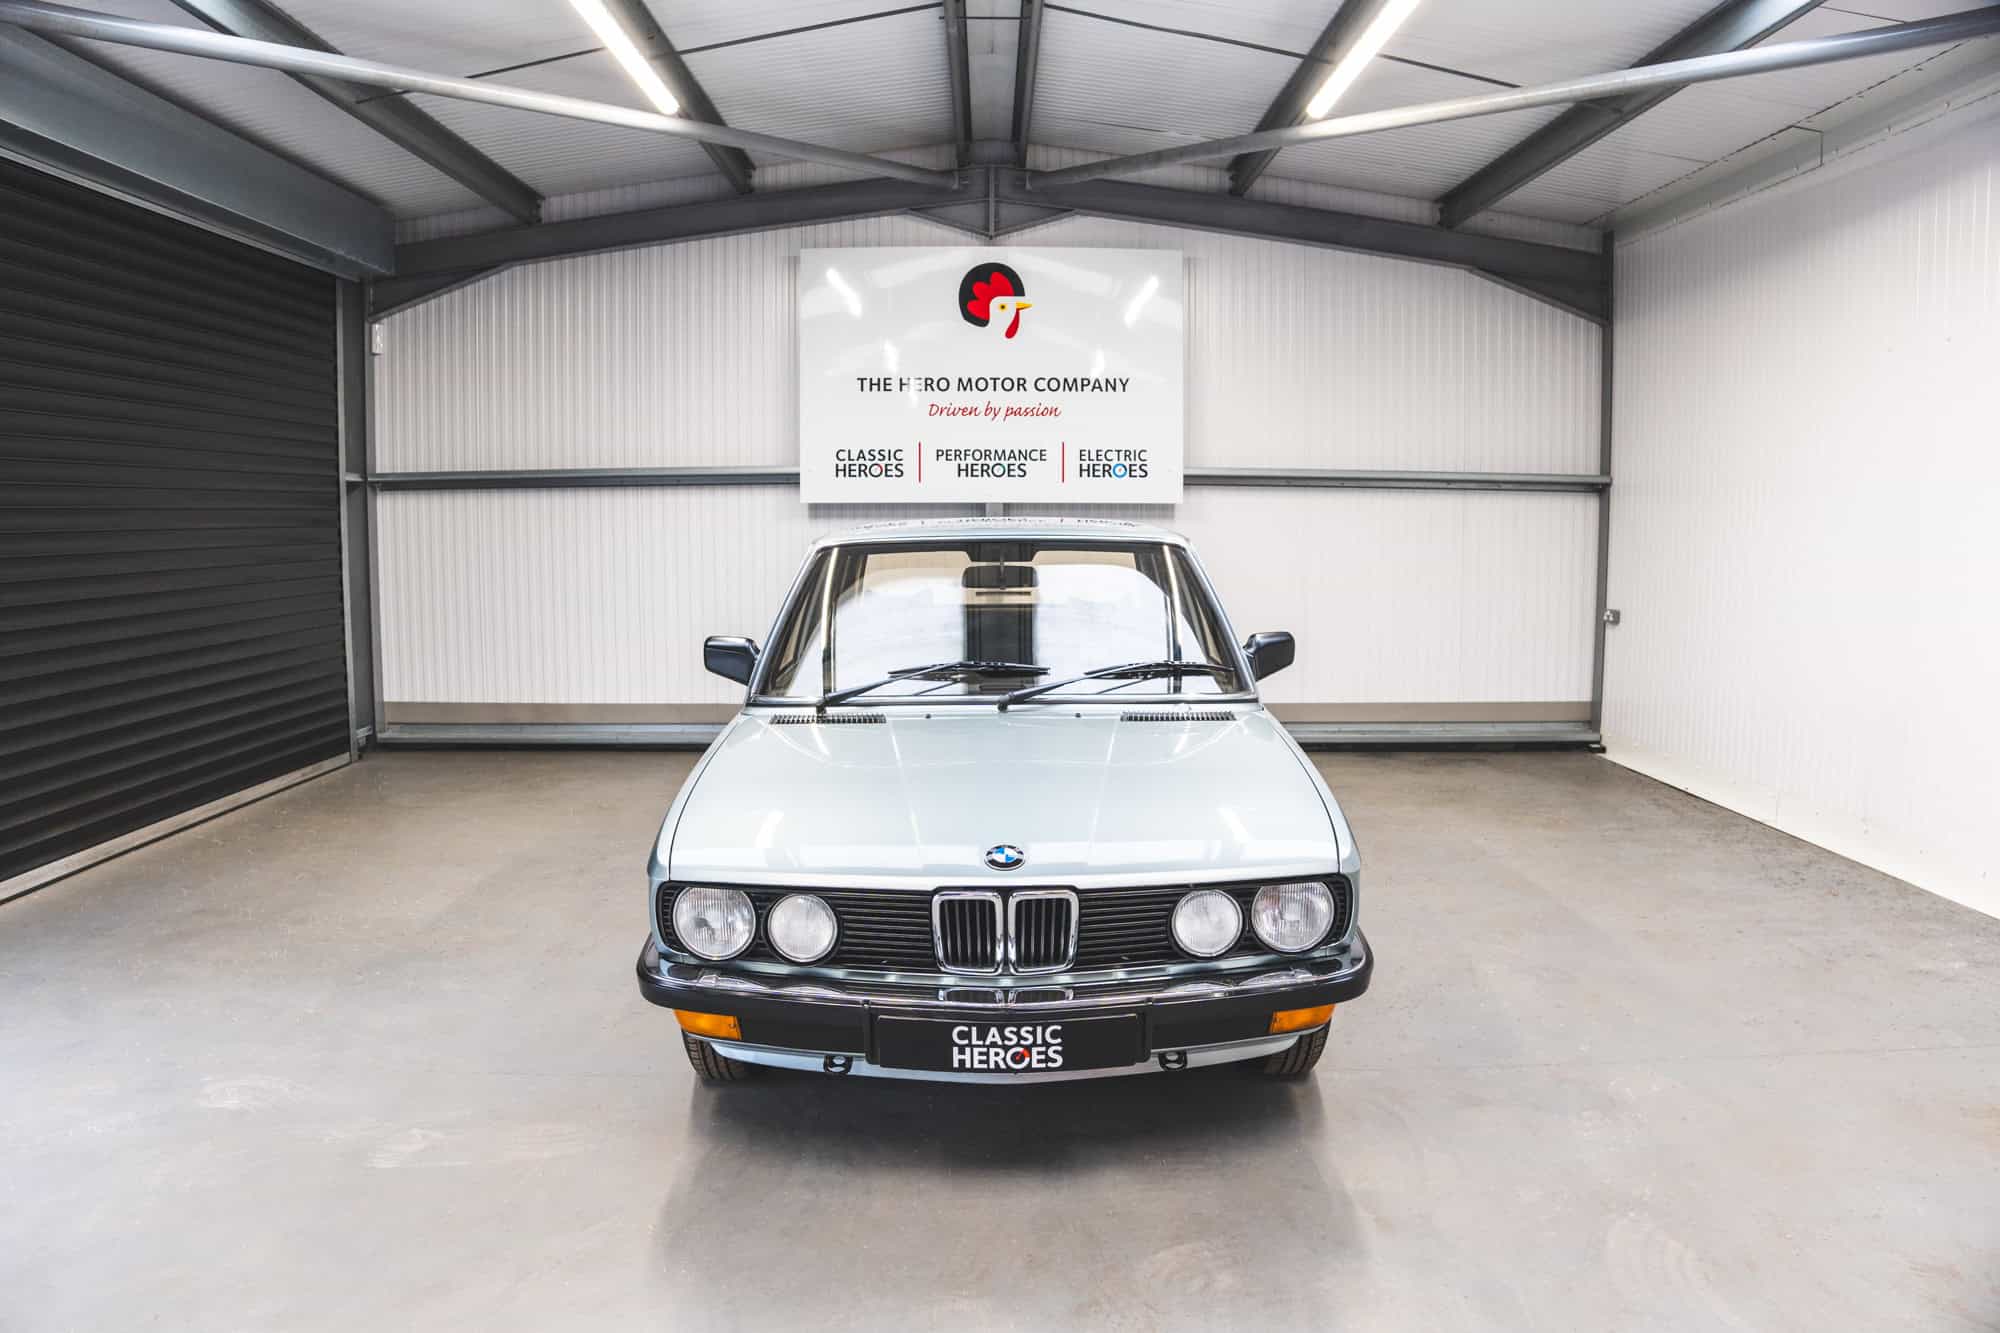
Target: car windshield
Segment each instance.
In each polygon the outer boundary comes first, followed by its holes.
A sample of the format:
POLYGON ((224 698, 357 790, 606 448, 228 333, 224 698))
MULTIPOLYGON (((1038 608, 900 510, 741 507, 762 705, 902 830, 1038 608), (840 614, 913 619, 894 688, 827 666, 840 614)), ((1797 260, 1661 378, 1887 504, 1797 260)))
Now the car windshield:
POLYGON ((1066 682, 1040 699, 1114 692, 1137 697, 1234 694, 1247 689, 1219 616, 1183 549, 1162 543, 1108 544, 1026 540, 840 546, 820 553, 802 579, 771 642, 759 696, 797 702, 848 692, 859 703, 997 698, 1037 683, 1066 682), (1190 672, 1130 673, 1070 681, 1109 667, 1164 662, 1194 663, 1190 672))

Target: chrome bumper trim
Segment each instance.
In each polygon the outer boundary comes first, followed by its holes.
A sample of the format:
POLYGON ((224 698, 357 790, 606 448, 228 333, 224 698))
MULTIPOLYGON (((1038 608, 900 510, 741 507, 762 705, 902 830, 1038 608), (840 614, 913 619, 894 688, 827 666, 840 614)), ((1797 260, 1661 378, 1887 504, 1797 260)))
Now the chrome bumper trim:
POLYGON ((1152 1058, 1137 1064, 1096 1069, 1017 1074, 913 1070, 879 1065, 857 1056, 835 1053, 821 1053, 717 1041, 710 1043, 718 1053, 743 1063, 839 1076, 825 1068, 829 1056, 846 1062, 845 1075, 875 1078, 975 1084, 1015 1084, 1063 1082, 1164 1072, 1159 1056, 1170 1054, 1185 1055, 1184 1069, 1261 1059, 1284 1052, 1309 1033, 1289 1033, 1241 1042, 1156 1052, 1152 1058))
POLYGON ((1023 985, 1014 987, 944 986, 927 992, 910 986, 874 988, 860 981, 835 986, 817 982, 779 982, 697 965, 667 962, 648 946, 652 969, 662 980, 706 989, 772 998, 868 1005, 875 1008, 1020 1011, 1048 1011, 1109 1005, 1224 998, 1253 994, 1268 989, 1343 981, 1363 971, 1369 961, 1365 939, 1357 931, 1339 951, 1326 957, 1292 963, 1240 976, 1066 985, 1023 985))

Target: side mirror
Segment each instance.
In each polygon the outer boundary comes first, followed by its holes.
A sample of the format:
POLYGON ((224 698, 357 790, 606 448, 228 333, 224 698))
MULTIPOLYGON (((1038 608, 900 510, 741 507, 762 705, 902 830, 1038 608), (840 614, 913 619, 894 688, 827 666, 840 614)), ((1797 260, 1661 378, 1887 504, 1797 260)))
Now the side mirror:
POLYGON ((1291 665, 1295 657, 1295 640, 1290 632, 1265 632, 1251 635, 1244 645, 1244 650, 1256 678, 1261 680, 1291 665))
POLYGON ((760 650, 753 640, 738 636, 712 636, 706 639, 704 646, 704 664, 708 671, 736 682, 746 684, 750 681, 760 655, 760 650))

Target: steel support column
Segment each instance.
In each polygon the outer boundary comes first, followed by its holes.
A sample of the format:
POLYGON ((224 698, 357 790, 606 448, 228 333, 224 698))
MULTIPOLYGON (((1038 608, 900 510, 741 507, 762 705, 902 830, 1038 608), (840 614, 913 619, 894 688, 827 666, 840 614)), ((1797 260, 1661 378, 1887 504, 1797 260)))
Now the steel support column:
POLYGON ((340 474, 342 490, 343 606, 346 622, 350 725, 356 753, 374 736, 377 692, 375 640, 372 505, 366 481, 372 469, 368 414, 369 333, 361 283, 342 280, 336 286, 338 320, 337 382, 340 474))

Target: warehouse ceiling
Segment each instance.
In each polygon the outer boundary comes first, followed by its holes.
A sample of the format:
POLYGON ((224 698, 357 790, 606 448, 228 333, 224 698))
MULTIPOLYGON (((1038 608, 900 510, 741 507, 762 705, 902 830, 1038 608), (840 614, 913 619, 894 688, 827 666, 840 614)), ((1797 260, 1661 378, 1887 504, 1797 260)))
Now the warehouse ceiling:
MULTIPOLYGON (((124 82, 146 90, 380 206, 400 242, 393 265, 363 258, 363 271, 430 274, 402 294, 434 290, 464 272, 572 250, 907 207, 990 236, 1058 213, 1017 167, 1043 172, 1301 123, 1307 100, 1386 7, 1408 12, 1338 101, 1335 117, 1481 95, 1650 64, 1920 21, 1967 8, 1970 0, 1497 0, 947 0, 909 5, 860 0, 602 0, 672 88, 682 117, 958 174, 962 203, 918 203, 835 164, 793 161, 782 143, 732 146, 445 96, 312 78, 170 51, 56 34, 58 44, 124 82), (770 210, 668 220, 654 233, 558 240, 549 224, 795 192, 841 184, 877 192, 770 210), (437 251, 443 241, 540 223, 542 236, 503 252, 437 251)), ((1888 103, 1991 65, 2000 40, 1989 37, 1841 61, 1577 105, 1538 106, 1160 168, 1069 190, 1062 207, 1457 262, 1595 316, 1602 314, 1602 271, 1578 274, 1532 247, 1597 250, 1603 228, 1753 159, 1806 150, 1864 99, 1888 103), (1487 255, 1461 241, 1444 250, 1411 228, 1506 238, 1517 250, 1487 255), (1131 185, 1162 187, 1136 205, 1131 185)), ((85 0, 89 11, 208 34, 214 30, 446 76, 648 112, 653 105, 570 0, 494 0, 429 6, 402 0, 85 0)))
MULTIPOLYGON (((1043 6, 1029 136, 1054 165, 1254 131, 1341 6, 1338 0, 1081 0, 1043 6)), ((854 0, 647 0, 647 6, 728 125, 863 151, 888 152, 951 144, 955 130, 946 5, 854 0)), ((1343 115, 1619 69, 1639 61, 1716 8, 1709 0, 1424 0, 1339 103, 1343 115)), ((1890 78, 1915 79, 1939 53, 1929 49, 1688 88, 1513 191, 1498 212, 1561 224, 1599 226, 1621 207, 1772 137, 1810 137, 1817 116, 1890 78)), ((282 0, 282 10, 345 55, 642 108, 644 99, 566 0, 483 0, 446 6, 394 0, 282 0)), ((345 114, 281 72, 70 38, 71 49, 382 204, 402 220, 472 212, 451 230, 478 225, 486 200, 345 114)), ((648 200, 700 198, 724 180, 700 145, 656 134, 417 94, 409 99, 535 191, 553 197, 666 181, 648 200)), ((1293 181, 1431 202, 1564 112, 1540 108, 1286 149, 1269 164, 1253 193, 1277 196, 1293 181)), ((1015 106, 1022 5, 1016 0, 969 0, 964 9, 971 133, 978 140, 1008 140, 1015 106)), ((1923 18, 1966 8, 1966 0, 1856 0, 1807 6, 1766 40, 1784 41, 1923 18)), ((174 0, 93 0, 87 8, 152 22, 201 26, 174 0)))

